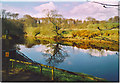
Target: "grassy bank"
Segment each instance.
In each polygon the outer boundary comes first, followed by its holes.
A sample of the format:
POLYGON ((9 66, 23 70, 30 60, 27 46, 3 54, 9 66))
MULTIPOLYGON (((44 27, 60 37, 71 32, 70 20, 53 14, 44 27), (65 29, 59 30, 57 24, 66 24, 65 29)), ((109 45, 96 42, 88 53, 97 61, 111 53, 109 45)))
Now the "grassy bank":
MULTIPOLYGON (((64 29, 66 30, 60 30, 61 34, 61 38, 60 36, 61 40, 67 41, 65 40, 69 41, 73 41, 73 42, 81 40, 84 41, 84 40, 87 41, 85 40, 90 41, 95 41, 100 42, 100 43, 104 41, 104 44, 106 42, 110 42, 116 44, 118 44, 119 34, 118 36, 119 32, 118 31, 120 30, 116 29, 110 30, 100 31, 96 29, 90 29, 92 30, 88 29, 82 29, 68 30, 64 29)), ((42 32, 39 34, 35 36, 32 34, 32 31, 31 34, 27 34, 24 36, 30 37, 34 37, 42 39, 54 39, 54 38, 56 34, 49 30, 49 31, 46 32, 46 34, 43 34, 42 32)), ((34 30, 33 31, 34 33, 34 30)))
POLYGON ((104 39, 103 40, 97 39, 84 39, 70 38, 61 38, 56 41, 54 38, 44 37, 36 37, 28 36, 24 39, 26 39, 26 44, 24 44, 28 46, 33 45, 37 45, 41 44, 45 45, 50 43, 53 44, 58 43, 56 42, 63 44, 61 45, 71 46, 75 46, 79 48, 87 49, 91 48, 96 49, 100 49, 98 50, 104 49, 114 51, 118 51, 118 46, 119 48, 118 44, 119 45, 117 41, 104 39))
MULTIPOLYGON (((100 78, 89 75, 82 73, 77 73, 80 75, 75 75, 65 72, 63 72, 59 70, 54 70, 54 81, 74 81, 72 82, 77 81, 107 81, 104 79, 100 78)), ((52 74, 51 69, 43 67, 42 70, 42 75, 47 77, 50 78, 52 77, 52 74)), ((28 67, 27 65, 27 70, 28 70, 39 73, 40 75, 40 67, 39 66, 35 66, 29 65, 28 67)), ((26 66, 22 64, 18 64, 14 67, 17 68, 19 69, 20 68, 26 69, 26 66)))
MULTIPOLYGON (((104 40, 102 39, 106 38, 110 40, 118 41, 118 37, 119 31, 118 29, 106 30, 101 31, 97 29, 91 29, 88 28, 84 29, 63 29, 59 30, 59 34, 60 33, 62 38, 77 39, 93 39, 104 40)), ((57 35, 56 34, 52 28, 53 27, 49 24, 50 25, 42 25, 39 27, 26 27, 25 30, 27 34, 24 36, 30 36, 42 38, 55 38, 53 37, 57 35), (50 26, 52 27, 49 27, 50 26)))

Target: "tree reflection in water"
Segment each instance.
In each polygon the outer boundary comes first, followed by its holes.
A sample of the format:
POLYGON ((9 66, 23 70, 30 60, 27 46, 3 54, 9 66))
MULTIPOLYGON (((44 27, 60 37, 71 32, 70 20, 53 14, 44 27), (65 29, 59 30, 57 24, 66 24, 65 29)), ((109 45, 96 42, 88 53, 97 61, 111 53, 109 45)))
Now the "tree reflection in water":
POLYGON ((67 53, 68 52, 64 50, 60 44, 60 43, 57 42, 56 44, 50 44, 46 46, 50 48, 51 49, 47 49, 46 52, 47 53, 42 54, 46 57, 47 57, 49 58, 45 61, 51 66, 55 66, 61 63, 65 60, 65 58, 69 56, 67 53))

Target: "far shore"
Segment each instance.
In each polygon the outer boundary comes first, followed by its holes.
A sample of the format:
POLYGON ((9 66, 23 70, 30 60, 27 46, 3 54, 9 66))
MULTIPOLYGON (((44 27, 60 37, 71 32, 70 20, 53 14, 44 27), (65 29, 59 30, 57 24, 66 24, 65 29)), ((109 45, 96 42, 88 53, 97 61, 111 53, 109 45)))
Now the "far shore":
POLYGON ((84 48, 85 49, 89 48, 100 49, 104 49, 114 51, 118 51, 119 43, 118 41, 110 40, 111 41, 96 39, 84 39, 70 38, 61 38, 57 39, 50 37, 44 37, 36 36, 38 37, 30 36, 24 36, 26 37, 30 37, 31 39, 34 38, 32 39, 42 40, 59 42, 63 42, 63 44, 71 46, 75 46, 79 48, 84 48))

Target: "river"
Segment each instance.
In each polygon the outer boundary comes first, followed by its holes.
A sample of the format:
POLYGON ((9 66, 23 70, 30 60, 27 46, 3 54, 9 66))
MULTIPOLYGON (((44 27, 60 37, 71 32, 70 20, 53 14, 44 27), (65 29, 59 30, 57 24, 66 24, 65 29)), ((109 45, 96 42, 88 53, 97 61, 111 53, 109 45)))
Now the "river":
POLYGON ((38 62, 42 64, 55 66, 55 67, 63 69, 74 72, 78 72, 87 74, 102 78, 104 78, 109 81, 118 81, 119 75, 119 60, 118 51, 112 51, 104 49, 97 49, 89 48, 87 49, 79 48, 75 46, 62 45, 58 43, 54 43, 54 44, 49 43, 47 44, 41 44, 35 45, 29 48, 22 44, 18 44, 19 47, 21 52, 23 53, 31 59, 38 62))

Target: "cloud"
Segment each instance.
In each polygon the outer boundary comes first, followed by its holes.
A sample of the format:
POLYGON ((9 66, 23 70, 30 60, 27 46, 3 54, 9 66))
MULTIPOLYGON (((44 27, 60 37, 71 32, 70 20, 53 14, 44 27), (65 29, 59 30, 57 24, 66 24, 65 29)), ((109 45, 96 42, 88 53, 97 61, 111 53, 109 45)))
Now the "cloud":
POLYGON ((2 6, 2 3, 0 3, 0 6, 2 6))
POLYGON ((5 9, 7 13, 8 12, 15 13, 19 13, 19 17, 21 17, 26 14, 33 15, 32 11, 31 13, 27 8, 22 9, 24 8, 13 7, 8 5, 2 4, 2 9, 5 9))
POLYGON ((22 9, 20 9, 6 5, 3 5, 3 9, 5 9, 5 10, 10 12, 13 13, 17 13, 21 12, 26 13, 20 10, 22 9))
POLYGON ((100 57, 105 56, 117 54, 119 53, 117 51, 113 51, 101 49, 102 50, 94 49, 80 49, 82 48, 78 49, 81 53, 82 52, 90 54, 92 56, 100 57))
POLYGON ((45 17, 45 12, 42 11, 46 10, 50 10, 48 11, 53 10, 57 9, 56 8, 53 2, 48 2, 50 3, 43 4, 39 6, 33 8, 37 11, 39 12, 33 16, 37 17, 45 17))
POLYGON ((108 54, 110 55, 119 54, 117 51, 112 51, 108 50, 107 53, 108 54))
POLYGON ((107 3, 105 2, 110 3, 115 3, 119 1, 117 0, 98 0, 100 1, 96 0, 87 0, 90 1, 94 1, 99 2, 103 2, 107 3))
POLYGON ((53 48, 52 50, 51 48, 44 45, 40 45, 35 47, 35 51, 40 52, 47 54, 51 54, 52 56, 53 52, 53 48))
POLYGON ((45 12, 43 12, 43 10, 48 9, 48 10, 52 10, 56 9, 56 8, 53 2, 51 2, 37 6, 33 7, 29 7, 27 4, 27 7, 23 8, 21 7, 17 7, 11 6, 4 4, 2 5, 2 9, 4 9, 12 13, 19 13, 20 17, 21 17, 26 14, 28 14, 34 17, 45 17, 45 12))
POLYGON ((36 46, 35 51, 40 52, 41 52, 45 53, 45 49, 49 49, 47 47, 43 45, 38 45, 40 46, 36 46))
POLYGON ((69 7, 71 5, 69 4, 63 4, 64 7, 69 7))
MULTIPOLYGON (((72 3, 65 3, 61 4, 63 3, 59 4, 60 3, 47 2, 47 3, 36 6, 32 6, 32 8, 30 5, 26 4, 27 5, 23 8, 24 7, 15 7, 13 6, 15 5, 11 6, 5 4, 4 3, 2 7, 8 11, 12 12, 13 13, 18 13, 20 14, 20 18, 21 17, 26 14, 28 14, 34 17, 40 17, 38 18, 45 17, 46 17, 46 16, 45 12, 42 11, 46 9, 51 10, 58 10, 59 13, 63 15, 63 17, 67 18, 80 19, 84 20, 87 17, 92 17, 97 19, 98 20, 107 20, 111 17, 118 15, 118 9, 116 8, 110 7, 112 8, 105 8, 100 4, 90 2, 86 2, 82 3, 81 2, 75 3, 76 2, 72 3)), ((119 3, 115 0, 105 0, 108 2, 98 1, 100 2, 110 4, 115 4, 119 3)))
MULTIPOLYGON (((64 2, 69 1, 67 0, 0 0, 6 2, 7 1, 11 2, 15 1, 13 2, 19 2, 17 1, 22 2, 38 2, 49 1, 60 2, 64 2)), ((69 2, 82 1, 87 1, 85 0, 69 0, 70 1, 69 2)))
MULTIPOLYGON (((105 8, 100 4, 89 2, 88 3, 84 3, 76 6, 72 9, 69 11, 69 17, 81 19, 84 19, 89 16, 95 18, 99 20, 107 20, 107 19, 116 15, 118 15, 118 10, 117 9, 112 7, 110 8, 105 8)), ((65 15, 68 16, 68 14, 65 15)))
POLYGON ((0 11, 2 8, 2 3, 0 3, 0 11))

